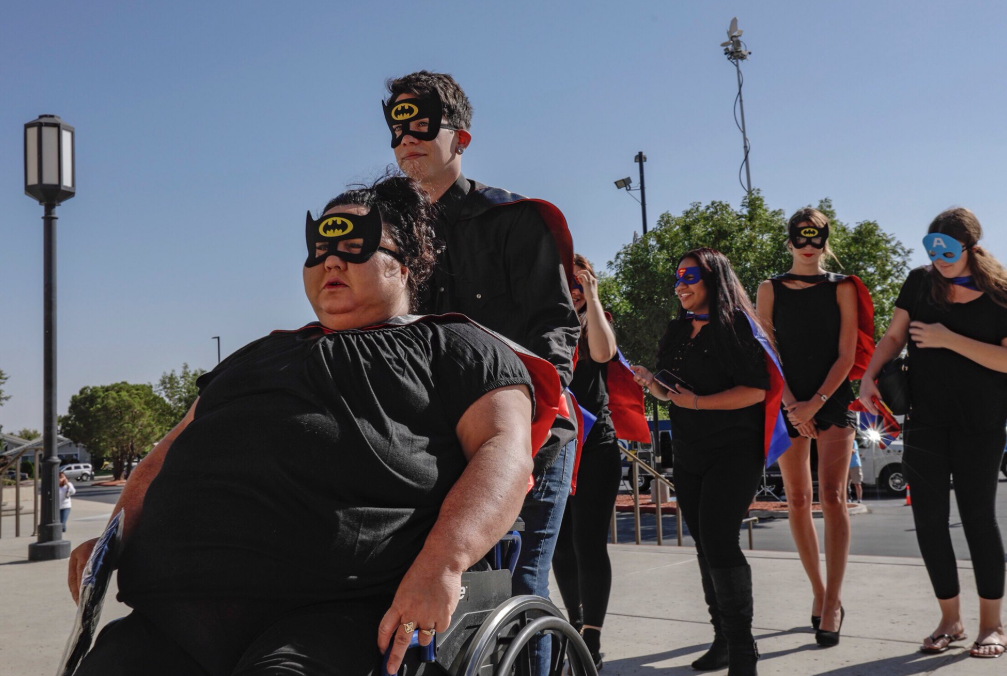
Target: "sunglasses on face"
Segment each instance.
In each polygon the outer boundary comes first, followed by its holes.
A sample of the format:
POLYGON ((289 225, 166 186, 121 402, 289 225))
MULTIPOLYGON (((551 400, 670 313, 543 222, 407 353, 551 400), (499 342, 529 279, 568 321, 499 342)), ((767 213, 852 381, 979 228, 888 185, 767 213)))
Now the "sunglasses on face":
POLYGON ((583 286, 578 282, 574 281, 571 285, 571 291, 576 290, 581 291, 583 294, 583 286))
POLYGON ((676 281, 675 285, 676 289, 680 284, 693 285, 699 283, 701 281, 701 272, 699 266, 691 266, 687 267, 678 268, 676 275, 676 281))

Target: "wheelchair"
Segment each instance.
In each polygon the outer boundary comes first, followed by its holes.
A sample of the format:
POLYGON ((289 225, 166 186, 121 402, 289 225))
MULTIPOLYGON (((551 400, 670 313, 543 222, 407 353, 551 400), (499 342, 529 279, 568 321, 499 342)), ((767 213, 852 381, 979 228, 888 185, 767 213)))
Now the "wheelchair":
MULTIPOLYGON (((578 631, 567 621, 560 610, 547 599, 532 595, 511 596, 511 580, 520 551, 523 524, 519 521, 511 532, 504 536, 481 563, 463 574, 460 600, 447 630, 438 633, 428 646, 420 646, 415 631, 399 672, 401 676, 534 676, 530 647, 531 641, 541 634, 551 641, 551 657, 548 674, 554 676, 568 673, 572 676, 598 676, 589 651, 578 631)), ((385 653, 381 674, 386 675, 390 649, 385 653)))
MULTIPOLYGON (((530 645, 539 635, 552 642, 548 676, 598 676, 589 651, 581 636, 549 600, 536 596, 511 596, 512 578, 520 552, 523 523, 519 520, 513 527, 478 564, 463 574, 459 602, 448 628, 437 634, 428 646, 419 646, 417 630, 413 635, 398 676, 535 676, 530 645)), ((64 676, 71 676, 89 649, 111 573, 121 531, 122 517, 122 511, 110 523, 93 552, 84 573, 77 623, 68 643, 60 673, 64 676)), ((383 657, 381 675, 386 675, 391 645, 383 657)))

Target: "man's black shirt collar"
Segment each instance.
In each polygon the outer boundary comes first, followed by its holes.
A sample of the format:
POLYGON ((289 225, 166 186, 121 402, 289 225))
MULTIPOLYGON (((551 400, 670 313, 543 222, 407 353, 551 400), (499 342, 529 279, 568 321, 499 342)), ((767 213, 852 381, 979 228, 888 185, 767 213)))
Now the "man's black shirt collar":
POLYGON ((437 204, 441 207, 441 221, 448 223, 452 223, 456 221, 460 213, 463 202, 468 195, 471 189, 471 184, 463 174, 460 174, 458 178, 446 192, 437 200, 437 204))

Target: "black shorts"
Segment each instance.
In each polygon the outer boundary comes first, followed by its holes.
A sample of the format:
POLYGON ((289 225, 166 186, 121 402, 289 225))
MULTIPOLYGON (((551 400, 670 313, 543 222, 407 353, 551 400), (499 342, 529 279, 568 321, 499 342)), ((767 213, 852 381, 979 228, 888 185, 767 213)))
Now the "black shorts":
MULTIPOLYGON (((813 419, 818 430, 826 430, 832 427, 847 428, 855 428, 857 423, 856 413, 848 409, 841 399, 830 398, 817 413, 813 419)), ((789 437, 794 438, 801 436, 790 422, 784 409, 784 419, 789 437)))

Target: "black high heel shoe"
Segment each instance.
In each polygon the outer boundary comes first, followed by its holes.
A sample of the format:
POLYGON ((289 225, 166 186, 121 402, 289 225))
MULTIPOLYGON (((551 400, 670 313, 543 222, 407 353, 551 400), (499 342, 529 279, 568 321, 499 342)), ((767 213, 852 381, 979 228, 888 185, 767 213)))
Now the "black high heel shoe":
POLYGON ((818 630, 820 626, 821 616, 811 615, 811 624, 814 630, 818 630))
POLYGON ((824 647, 832 647, 838 645, 840 641, 840 634, 845 615, 845 611, 841 604, 840 610, 841 612, 841 617, 839 626, 836 631, 830 631, 819 629, 816 630, 815 638, 818 645, 824 647))

